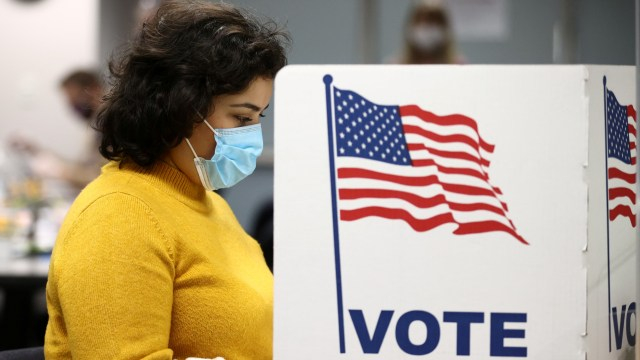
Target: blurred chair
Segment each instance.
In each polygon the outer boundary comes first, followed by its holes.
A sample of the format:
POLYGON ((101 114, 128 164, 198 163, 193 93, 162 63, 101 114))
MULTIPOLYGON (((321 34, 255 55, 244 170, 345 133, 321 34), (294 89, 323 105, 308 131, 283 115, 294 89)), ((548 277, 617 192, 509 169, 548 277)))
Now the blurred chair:
POLYGON ((44 351, 43 347, 34 347, 30 348, 18 349, 12 350, 0 351, 0 360, 44 360, 44 351))

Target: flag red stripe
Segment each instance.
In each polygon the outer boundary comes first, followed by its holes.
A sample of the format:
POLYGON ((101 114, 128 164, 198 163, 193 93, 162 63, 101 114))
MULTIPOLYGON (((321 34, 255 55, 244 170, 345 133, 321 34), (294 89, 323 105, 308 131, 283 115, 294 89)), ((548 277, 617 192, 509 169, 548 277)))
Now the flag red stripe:
POLYGON ((635 108, 634 109, 633 105, 628 105, 627 108, 627 112, 628 116, 632 117, 635 122, 637 120, 637 116, 635 108))
MULTIPOLYGON (((410 186, 426 186, 436 184, 441 185, 445 191, 466 195, 489 196, 496 197, 492 190, 466 185, 452 184, 441 182, 436 175, 433 175, 417 177, 394 175, 356 168, 340 168, 338 171, 338 178, 342 179, 351 178, 361 178, 385 181, 410 186)), ((506 203, 501 202, 506 211, 506 203)))
POLYGON ((629 134, 631 134, 635 136, 636 133, 636 129, 634 125, 632 124, 628 124, 628 128, 629 134))
POLYGON ((418 160, 412 160, 412 165, 416 167, 427 166, 433 166, 437 167, 438 171, 445 174, 464 175, 474 177, 484 181, 493 189, 496 194, 502 195, 502 192, 500 188, 492 186, 488 181, 488 176, 484 173, 473 169, 465 168, 460 168, 446 167, 441 165, 433 159, 420 159, 418 160))
POLYGON ((635 205, 636 203, 636 197, 635 192, 628 188, 618 187, 617 188, 613 188, 609 189, 609 200, 612 200, 617 198, 626 197, 635 205))
POLYGON ((401 199, 419 208, 428 209, 440 205, 447 204, 451 210, 464 212, 468 212, 482 210, 489 211, 503 216, 508 220, 503 209, 486 203, 471 203, 469 204, 449 202, 444 195, 438 195, 428 198, 419 196, 415 194, 395 190, 377 189, 339 189, 339 196, 340 200, 353 200, 369 198, 382 199, 401 199))
POLYGON ((339 196, 340 200, 353 200, 366 198, 389 199, 399 199, 404 200, 420 208, 429 208, 448 203, 445 196, 441 194, 428 198, 419 196, 415 194, 395 190, 379 189, 354 189, 351 188, 347 189, 339 189, 339 196))
POLYGON ((612 221, 619 216, 627 217, 630 220, 632 227, 636 228, 636 218, 634 213, 632 212, 630 207, 625 205, 619 205, 614 208, 610 210, 610 221, 612 221))
POLYGON ((458 203, 449 202, 449 206, 453 211, 468 212, 482 210, 492 212, 504 216, 507 221, 513 226, 512 222, 507 216, 504 209, 485 203, 472 203, 468 204, 458 203))
POLYGON ((631 160, 631 165, 636 165, 637 162, 636 157, 632 157, 631 160))
POLYGON ((482 196, 482 195, 495 197, 495 194, 490 190, 467 185, 454 184, 440 183, 444 190, 447 191, 460 194, 477 195, 482 196))
POLYGON ((470 161, 489 168, 490 162, 483 158, 479 158, 469 153, 463 152, 447 151, 436 149, 431 147, 427 147, 426 145, 418 143, 411 143, 407 145, 409 151, 426 150, 431 153, 437 156, 470 161))
POLYGON ((478 137, 481 146, 485 151, 490 152, 494 151, 495 146, 488 143, 483 140, 479 133, 476 121, 464 115, 456 114, 441 116, 435 115, 434 113, 424 110, 415 105, 408 105, 406 106, 400 106, 400 114, 402 117, 407 116, 415 116, 428 123, 444 126, 464 125, 472 129, 478 137))
MULTIPOLYGON (((450 208, 455 211, 465 211, 470 212, 468 211, 482 210, 493 211, 486 207, 492 207, 496 209, 500 209, 490 205, 482 203, 464 204, 450 203, 450 208)), ((508 221, 511 226, 513 232, 515 233, 515 226, 510 218, 506 215, 507 207, 505 203, 501 203, 504 208, 499 210, 501 211, 497 214, 503 215, 504 219, 508 221)))
POLYGON ((636 145, 635 142, 631 142, 630 140, 630 149, 632 150, 636 149, 636 145))
POLYGON ((479 145, 477 141, 465 135, 456 134, 454 135, 441 135, 424 129, 418 126, 414 125, 408 125, 404 124, 403 127, 405 134, 413 134, 418 135, 438 143, 461 143, 465 144, 469 146, 473 149, 477 151, 480 156, 480 150, 479 145))
POLYGON ((433 159, 419 159, 417 160, 412 160, 412 165, 415 167, 424 167, 433 166, 437 167, 439 172, 450 174, 461 175, 465 175, 477 178, 481 180, 487 181, 487 175, 477 170, 468 168, 460 168, 448 167, 441 165, 433 159))
POLYGON ((348 221, 358 220, 367 217, 380 217, 395 220, 402 220, 412 227, 415 231, 422 232, 428 231, 444 224, 451 223, 456 223, 451 213, 445 213, 426 219, 418 219, 414 217, 406 210, 380 207, 368 207, 354 210, 340 210, 340 216, 341 220, 348 221))
POLYGON ((636 174, 634 173, 626 173, 617 168, 613 167, 613 168, 608 169, 608 178, 611 179, 620 179, 630 184, 635 184, 636 182, 636 174))
POLYGON ((498 231, 505 232, 511 235, 517 239, 524 244, 528 244, 528 242, 521 237, 516 231, 501 223, 496 221, 479 221, 481 222, 463 223, 459 224, 459 228, 454 231, 454 234, 460 234, 460 235, 481 233, 498 231))
POLYGON ((509 234, 517 239, 524 244, 528 244, 516 231, 502 223, 495 221, 485 221, 469 223, 457 223, 450 213, 445 213, 426 219, 417 219, 408 212, 402 209, 398 209, 379 207, 367 207, 362 209, 350 210, 340 210, 340 216, 341 220, 348 221, 358 220, 367 217, 379 217, 396 220, 402 220, 412 227, 415 231, 424 232, 448 223, 454 223, 458 224, 458 228, 454 230, 454 234, 463 235, 491 232, 504 232, 509 234))
POLYGON ((391 182, 403 185, 416 186, 426 186, 440 183, 436 175, 425 176, 421 177, 414 177, 394 175, 372 171, 370 170, 355 168, 340 168, 338 171, 338 178, 342 179, 351 178, 361 178, 379 180, 391 182))

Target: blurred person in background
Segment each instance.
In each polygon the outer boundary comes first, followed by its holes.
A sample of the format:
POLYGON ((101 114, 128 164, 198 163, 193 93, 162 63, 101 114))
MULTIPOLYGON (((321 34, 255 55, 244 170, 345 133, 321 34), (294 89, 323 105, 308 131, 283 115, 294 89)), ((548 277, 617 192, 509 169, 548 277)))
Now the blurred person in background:
POLYGON ((85 70, 76 70, 65 76, 60 85, 70 107, 73 111, 86 125, 90 132, 78 160, 72 161, 41 147, 33 141, 22 136, 14 136, 10 141, 12 147, 27 154, 29 158, 28 165, 34 176, 45 179, 53 179, 62 180, 72 185, 75 189, 80 190, 99 175, 101 166, 105 164, 98 151, 98 134, 90 128, 101 104, 104 93, 103 85, 97 73, 85 70))
POLYGON ((101 134, 100 153, 110 161, 97 179, 90 183, 74 201, 60 230, 51 259, 47 290, 49 320, 45 338, 45 356, 52 359, 183 359, 188 357, 268 360, 272 358, 273 330, 273 277, 266 264, 260 246, 241 227, 225 200, 212 190, 231 187, 253 172, 263 147, 261 119, 272 95, 274 75, 287 63, 285 48, 290 36, 272 21, 265 21, 229 4, 190 0, 176 0, 163 3, 156 14, 146 22, 128 50, 110 64, 113 85, 97 118, 96 127, 101 134))
MULTIPOLYGON (((13 152, 7 156, 0 148, 0 207, 5 213, 0 215, 0 237, 12 237, 13 249, 6 246, 0 251, 0 261, 6 261, 6 256, 47 253, 53 248, 58 229, 71 200, 91 181, 99 175, 100 169, 106 162, 100 155, 98 149, 99 144, 98 133, 90 127, 95 119, 103 97, 103 85, 98 74, 89 70, 76 70, 69 73, 60 81, 59 86, 69 107, 86 128, 85 137, 68 137, 65 141, 82 142, 81 152, 73 161, 65 158, 48 149, 42 147, 32 139, 19 135, 13 136, 8 140, 13 152), (13 213, 18 214, 13 216, 6 215, 13 213), (54 186, 48 180, 53 180, 54 186)), ((10 318, 3 312, 12 311, 21 315, 9 317, 17 323, 8 321, 4 323, 5 329, 14 328, 12 336, 8 336, 0 331, 0 335, 5 337, 0 343, 16 345, 20 335, 29 335, 22 342, 33 338, 41 342, 47 323, 46 296, 44 288, 28 292, 33 295, 28 304, 18 304, 14 301, 11 309, 2 309, 0 300, 0 317, 10 318)), ((21 290, 18 296, 22 299, 27 298, 27 293, 21 290)), ((65 136, 61 133, 55 136, 65 136)))
POLYGON ((463 63, 458 56, 455 45, 453 30, 451 26, 451 22, 445 7, 441 0, 417 0, 413 1, 405 23, 404 34, 404 47, 403 52, 399 58, 392 62, 403 64, 452 64, 463 63))

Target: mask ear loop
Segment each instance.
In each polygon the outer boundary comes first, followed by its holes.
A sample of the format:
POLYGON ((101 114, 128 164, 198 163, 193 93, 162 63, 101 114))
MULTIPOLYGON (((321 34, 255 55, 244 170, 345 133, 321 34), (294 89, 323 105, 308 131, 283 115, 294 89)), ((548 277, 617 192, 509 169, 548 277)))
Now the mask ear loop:
POLYGON ((190 139, 185 138, 186 141, 194 156, 197 158, 199 157, 192 146, 189 140, 190 139))
POLYGON ((220 136, 219 132, 215 130, 201 114, 196 110, 196 114, 200 117, 204 124, 216 135, 220 136))
POLYGON ((216 135, 220 136, 220 134, 209 124, 207 120, 203 118, 203 121, 206 126, 216 135))
MULTIPOLYGON (((205 125, 215 134, 219 136, 219 134, 197 110, 196 113, 202 120, 205 125)), ((189 140, 190 139, 185 138, 189 147, 196 158, 199 157, 195 151, 189 140)))

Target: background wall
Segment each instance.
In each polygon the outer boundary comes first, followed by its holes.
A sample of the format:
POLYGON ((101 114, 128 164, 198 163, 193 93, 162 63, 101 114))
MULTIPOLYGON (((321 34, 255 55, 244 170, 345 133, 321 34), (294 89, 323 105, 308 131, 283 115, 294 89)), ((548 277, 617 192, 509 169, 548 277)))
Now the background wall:
POLYGON ((127 43, 130 38, 135 25, 138 6, 138 1, 132 0, 99 0, 99 19, 98 46, 100 67, 106 71, 109 60, 123 45, 127 43))
POLYGON ((577 10, 578 57, 577 62, 582 63, 605 64, 616 64, 635 65, 635 38, 632 34, 638 35, 635 31, 635 5, 634 0, 616 0, 612 1, 602 0, 582 0, 576 2, 580 5, 577 10))
POLYGON ((25 2, 14 0, 0 1, 0 44, 2 44, 2 66, 0 66, 0 98, 2 102, 0 109, 0 143, 4 144, 10 135, 18 133, 35 140, 42 145, 70 158, 75 158, 82 147, 85 134, 85 127, 68 108, 59 87, 60 80, 70 71, 79 67, 95 67, 98 62, 98 0, 80 0, 25 2))
MULTIPOLYGON (((83 127, 65 105, 58 87, 59 79, 72 68, 92 66, 103 68, 114 49, 129 38, 140 5, 154 0, 42 0, 29 4, 14 0, 0 1, 0 42, 3 46, 3 65, 0 69, 0 97, 4 103, 0 110, 0 141, 4 142, 10 134, 22 133, 69 157, 77 156, 81 144, 74 140, 83 136, 83 127)), ((467 63, 522 63, 545 64, 573 60, 580 63, 634 64, 634 0, 448 0, 456 5, 472 2, 476 5, 501 3, 505 8, 507 32, 505 37, 489 40, 460 39, 459 48, 467 63)), ((238 5, 251 8, 286 25, 293 38, 289 62, 295 64, 385 62, 402 48, 403 23, 410 4, 410 0, 226 0, 238 5)), ((256 175, 225 193, 241 223, 250 229, 256 212, 272 195, 272 171, 268 155, 256 175)), ((271 148, 273 141, 273 106, 264 121, 265 144, 271 148)))
MULTIPOLYGON (((503 0, 506 11, 507 36, 491 40, 474 40, 461 38, 458 45, 463 58, 469 64, 548 64, 574 59, 576 63, 634 65, 635 61, 635 35, 634 0, 503 0)), ((373 63, 384 63, 402 49, 403 24, 410 5, 410 0, 329 0, 325 1, 303 0, 238 0, 233 3, 250 8, 285 24, 293 37, 293 44, 289 59, 291 64, 325 63, 334 64, 339 63, 346 64, 363 62, 361 40, 371 36, 375 45, 373 63), (373 14, 373 30, 362 18, 361 14, 373 14)), ((261 169, 259 178, 268 180, 248 179, 228 191, 224 195, 234 209, 239 220, 250 231, 259 205, 254 199, 272 198, 272 171, 268 166, 261 169)), ((266 146, 273 143, 273 105, 263 122, 266 146)), ((459 3, 467 1, 493 3, 489 0, 449 0, 459 3)))

